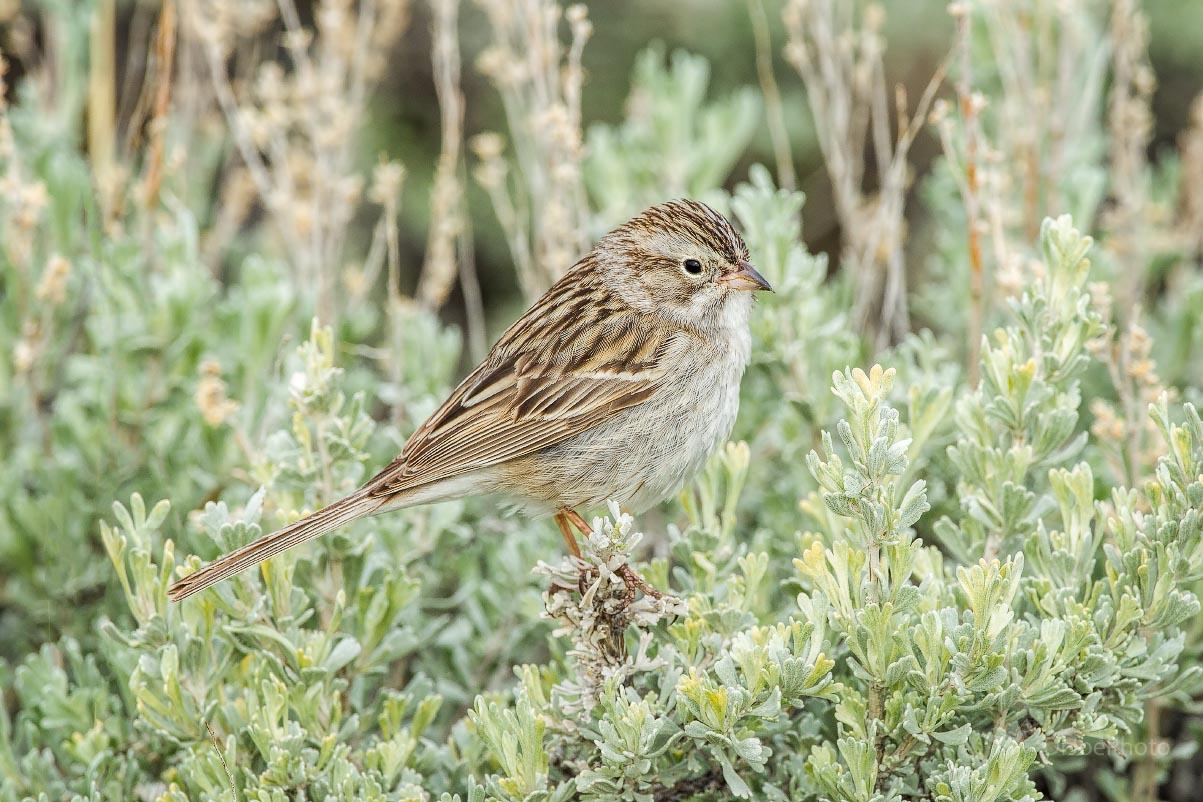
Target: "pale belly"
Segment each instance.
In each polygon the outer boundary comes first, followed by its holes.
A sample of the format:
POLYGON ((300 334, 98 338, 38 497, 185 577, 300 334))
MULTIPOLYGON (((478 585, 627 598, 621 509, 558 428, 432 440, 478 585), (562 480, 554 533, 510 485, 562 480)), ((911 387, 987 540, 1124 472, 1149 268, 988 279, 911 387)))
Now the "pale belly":
POLYGON ((743 350, 724 353, 696 353, 687 357, 679 378, 640 405, 619 412, 610 421, 568 441, 519 461, 521 470, 531 478, 518 502, 527 508, 596 507, 611 499, 638 513, 672 495, 695 476, 718 446, 728 438, 738 412, 739 386, 745 362, 743 350))

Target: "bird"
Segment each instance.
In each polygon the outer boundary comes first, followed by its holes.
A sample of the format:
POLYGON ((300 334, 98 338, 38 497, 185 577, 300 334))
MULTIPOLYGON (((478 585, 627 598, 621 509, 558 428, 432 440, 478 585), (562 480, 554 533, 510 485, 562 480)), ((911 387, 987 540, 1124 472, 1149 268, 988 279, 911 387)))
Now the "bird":
MULTIPOLYGON (((605 235, 502 335, 485 357, 415 431, 392 462, 351 494, 180 577, 168 590, 168 598, 177 602, 290 548, 370 514, 478 495, 503 496, 526 514, 552 515, 571 554, 581 556, 572 528, 587 536, 592 529, 577 510, 615 501, 635 514, 677 493, 703 466, 712 452, 728 438, 737 416, 740 384, 752 351, 750 320, 756 291, 772 291, 769 282, 752 266, 745 242, 728 218, 697 200, 681 199, 652 206, 605 235)), ((658 592, 629 570, 624 579, 657 596, 658 592)))

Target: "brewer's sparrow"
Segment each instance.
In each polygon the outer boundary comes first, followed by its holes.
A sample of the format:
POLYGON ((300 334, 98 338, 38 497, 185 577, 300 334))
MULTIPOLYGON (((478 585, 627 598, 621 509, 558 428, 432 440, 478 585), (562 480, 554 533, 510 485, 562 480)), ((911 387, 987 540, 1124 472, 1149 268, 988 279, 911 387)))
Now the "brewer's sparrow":
MULTIPOLYGON (((740 382, 750 351, 749 320, 753 291, 772 289, 750 264, 743 239, 723 216, 702 203, 686 200, 656 205, 608 234, 502 335, 487 357, 414 434, 393 462, 352 494, 220 558, 172 584, 167 595, 178 601, 267 558, 363 516, 386 510, 487 493, 506 495, 528 510, 552 512, 571 550, 578 554, 571 527, 590 530, 575 508, 595 506, 613 498, 637 512, 669 496, 689 480, 730 432, 736 416, 740 382)), ((645 593, 656 591, 632 576, 645 593)))

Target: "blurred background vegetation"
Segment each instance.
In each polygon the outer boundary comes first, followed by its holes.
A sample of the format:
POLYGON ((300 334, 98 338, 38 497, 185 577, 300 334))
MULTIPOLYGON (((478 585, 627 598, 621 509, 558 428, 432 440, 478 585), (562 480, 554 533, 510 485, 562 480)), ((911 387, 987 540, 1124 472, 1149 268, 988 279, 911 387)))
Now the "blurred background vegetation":
MULTIPOLYGON (((828 389, 832 371, 879 360, 899 371, 892 399, 914 439, 907 476, 924 475, 932 511, 915 529, 956 567, 1024 551, 1023 534, 1059 526, 1046 470, 1082 456, 1094 500, 1121 506, 1112 491, 1153 486, 1168 446, 1147 405, 1200 400, 1203 351, 1203 4, 1167 0, 843 3, 766 0, 558 4, 549 0, 278 0, 0 0, 0 644, 0 799, 223 798, 228 760, 244 793, 313 783, 338 797, 404 799, 472 792, 501 765, 490 795, 570 794, 577 742, 568 737, 541 770, 489 756, 518 726, 501 708, 571 675, 574 646, 545 619, 544 578, 529 571, 557 542, 552 527, 504 519, 486 502, 444 505, 359 525, 182 611, 165 607, 161 587, 187 554, 208 555, 336 497, 386 460, 503 328, 600 234, 651 203, 688 194, 733 214, 779 294, 760 306, 738 433, 753 457, 730 450, 680 502, 642 517, 652 575, 687 589, 698 639, 689 659, 706 671, 749 625, 780 622, 815 583, 791 562, 816 539, 830 546, 846 533, 823 508, 804 458, 845 412, 828 389), (1039 250, 1042 218, 1068 212, 1095 240, 1087 320, 1058 343, 1047 394, 1032 400, 1033 416, 1069 422, 1065 440, 1016 481, 1042 499, 985 533, 961 517, 991 492, 968 483, 946 446, 995 434, 952 411, 997 377, 982 369, 982 336, 1053 299, 1011 306, 1057 262, 1039 250), (767 554, 762 593, 751 593, 745 559, 767 554), (291 697, 275 683, 304 676, 315 698, 291 697), (332 759, 334 730, 354 751, 332 759)), ((1166 615, 1141 630, 1157 667, 1107 697, 1121 726, 1096 737, 1117 750, 1083 751, 1031 770, 1054 799, 1189 800, 1198 794, 1199 688, 1171 673, 1200 662, 1203 624, 1166 615)), ((631 798, 721 798, 717 756, 631 798)), ((1189 610, 1203 555, 1185 549, 1148 611, 1171 595, 1189 610)), ((798 733, 758 733, 780 753, 801 755, 838 729, 816 713, 798 733)), ((796 759, 772 764, 763 785, 812 798, 824 788, 796 759)), ((1090 563, 1099 582, 1106 574, 1098 535, 1090 563)), ((1028 589, 1050 578, 1029 566, 1028 589)))
MULTIPOLYGON (((639 53, 655 42, 666 52, 682 50, 705 57, 710 65, 709 92, 717 98, 758 84, 752 17, 747 3, 694 1, 651 3, 619 1, 587 4, 594 33, 581 61, 586 74, 582 112, 583 125, 620 123, 628 100, 631 73, 639 53)), ((428 199, 439 151, 441 125, 432 66, 432 10, 427 4, 413 3, 406 7, 407 22, 381 56, 387 63, 370 98, 353 156, 360 171, 369 168, 381 156, 404 163, 406 171, 406 198, 428 199)), ((1150 101, 1154 126, 1147 150, 1151 159, 1162 158, 1189 126, 1191 102, 1199 91, 1203 67, 1203 7, 1171 0, 1147 0, 1143 5, 1149 27, 1148 58, 1158 80, 1150 101)), ((778 2, 750 6, 763 9, 798 183, 809 199, 805 239, 811 251, 828 253, 838 265, 839 222, 832 210, 831 191, 801 83, 792 77, 782 52, 785 38, 778 2)), ((954 28, 943 2, 889 0, 879 4, 885 10, 886 70, 891 84, 900 83, 917 97, 948 50, 954 28)), ((114 14, 115 53, 114 80, 121 102, 116 122, 127 134, 145 111, 137 102, 147 81, 159 4, 118 2, 114 14)), ((467 184, 476 260, 486 308, 495 327, 504 324, 520 300, 503 234, 489 208, 487 193, 474 183, 467 184)), ((475 3, 464 3, 459 26, 463 62, 464 128, 469 133, 504 129, 503 101, 473 63, 489 45, 490 26, 486 12, 475 3)), ((21 75, 45 57, 40 47, 50 33, 40 10, 55 10, 59 4, 9 1, 0 13, 9 61, 9 91, 20 85, 21 75), (32 47, 28 60, 19 56, 32 47)), ((421 262, 425 249, 430 204, 415 201, 400 208, 400 246, 407 262, 421 262)), ((730 187, 744 176, 749 164, 773 162, 771 133, 759 116, 750 140, 724 182, 730 187)), ((924 134, 914 148, 915 170, 923 175, 941 150, 934 137, 924 134)), ((255 38, 257 59, 263 57, 262 47, 277 47, 280 22, 267 17, 255 38)), ((300 1, 296 6, 303 25, 313 24, 314 4, 300 1)), ((61 12, 86 14, 87 4, 63 3, 61 12)), ((457 297, 446 314, 462 318, 462 299, 457 297)), ((363 221, 354 236, 361 240, 370 235, 369 223, 363 221)), ((914 205, 907 214, 919 218, 928 210, 914 205)), ((417 275, 411 270, 403 278, 411 290, 417 275)))

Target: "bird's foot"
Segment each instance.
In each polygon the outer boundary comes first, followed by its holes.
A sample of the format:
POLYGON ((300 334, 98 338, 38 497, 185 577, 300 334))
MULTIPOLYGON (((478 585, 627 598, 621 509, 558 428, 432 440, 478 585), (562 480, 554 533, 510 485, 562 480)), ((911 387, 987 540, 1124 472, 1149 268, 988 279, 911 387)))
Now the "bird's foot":
MULTIPOLYGON (((622 598, 621 606, 624 610, 634 602, 637 592, 641 592, 646 596, 656 599, 663 599, 665 594, 657 589, 640 576, 629 564, 624 563, 613 572, 622 579, 625 586, 625 592, 622 598)), ((582 536, 587 537, 592 533, 592 528, 573 508, 565 507, 556 512, 555 520, 571 553, 578 558, 582 557, 580 549, 572 530, 576 528, 582 536)), ((586 568, 581 571, 579 581, 579 590, 583 596, 597 576, 597 571, 586 568)))
MULTIPOLYGON (((587 526, 583 520, 574 510, 562 509, 555 514, 554 519, 571 554, 577 558, 581 558, 582 554, 580 548, 572 531, 572 525, 587 526), (575 520, 569 516, 575 516, 575 520)), ((586 528, 581 531, 587 535, 590 530, 586 528)))
POLYGON ((623 564, 615 573, 623 580, 627 587, 630 601, 634 600, 635 589, 648 596, 657 599, 663 598, 664 594, 645 580, 627 564, 623 564))

